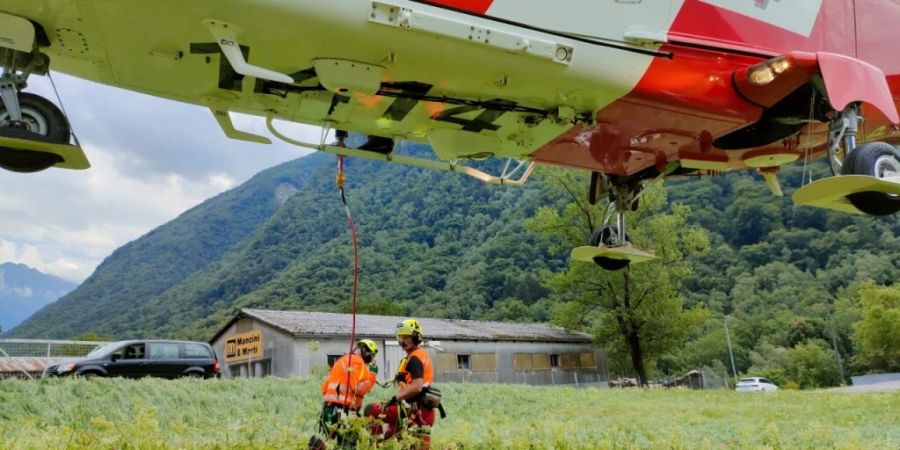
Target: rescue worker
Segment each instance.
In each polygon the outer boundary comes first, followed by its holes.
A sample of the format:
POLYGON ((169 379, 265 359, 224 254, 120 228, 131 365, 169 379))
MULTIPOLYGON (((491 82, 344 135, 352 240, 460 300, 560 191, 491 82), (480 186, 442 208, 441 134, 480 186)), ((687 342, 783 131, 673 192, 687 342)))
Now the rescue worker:
POLYGON ((429 356, 425 349, 421 347, 423 336, 423 330, 417 320, 407 319, 397 325, 395 334, 401 347, 406 351, 407 355, 400 363, 395 380, 398 386, 398 391, 382 409, 379 405, 370 405, 365 414, 375 417, 382 415, 387 426, 385 438, 390 438, 398 432, 400 424, 399 418, 401 413, 398 404, 403 401, 410 403, 410 414, 407 418, 411 425, 419 429, 414 432, 422 439, 423 448, 430 448, 430 428, 435 422, 435 410, 430 406, 426 405, 425 395, 434 378, 433 367, 429 356), (424 430, 420 427, 429 427, 424 430))
POLYGON ((375 386, 378 368, 374 361, 378 351, 378 345, 373 341, 366 338, 357 342, 355 352, 343 356, 335 362, 328 377, 321 385, 321 391, 323 395, 323 408, 320 423, 323 432, 327 435, 333 434, 329 428, 340 420, 341 414, 346 414, 350 412, 358 412, 363 403, 364 396, 375 386))

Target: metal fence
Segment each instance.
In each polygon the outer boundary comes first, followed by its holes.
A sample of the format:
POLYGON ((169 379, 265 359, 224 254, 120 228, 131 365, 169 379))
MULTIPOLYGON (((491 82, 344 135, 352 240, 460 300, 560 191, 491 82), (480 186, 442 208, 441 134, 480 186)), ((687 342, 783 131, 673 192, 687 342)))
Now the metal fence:
POLYGON ((30 379, 40 377, 45 368, 51 365, 56 364, 63 358, 72 357, 83 357, 99 346, 108 342, 53 340, 10 339, 0 339, 0 378, 26 378, 30 379))
POLYGON ((497 383, 539 385, 600 386, 604 387, 608 386, 606 376, 599 371, 575 370, 547 370, 523 371, 515 371, 513 376, 501 376, 497 371, 483 372, 462 371, 454 373, 441 373, 438 379, 442 382, 471 383, 497 383))
POLYGON ((45 357, 49 358, 58 357, 79 357, 87 355, 89 352, 101 345, 107 344, 109 342, 87 341, 50 340, 15 339, 0 339, 0 356, 9 357, 45 357))
POLYGON ((691 389, 701 389, 705 390, 712 389, 731 389, 731 383, 727 373, 717 371, 708 367, 704 367, 691 371, 680 377, 672 377, 659 379, 649 384, 660 387, 685 387, 691 389))

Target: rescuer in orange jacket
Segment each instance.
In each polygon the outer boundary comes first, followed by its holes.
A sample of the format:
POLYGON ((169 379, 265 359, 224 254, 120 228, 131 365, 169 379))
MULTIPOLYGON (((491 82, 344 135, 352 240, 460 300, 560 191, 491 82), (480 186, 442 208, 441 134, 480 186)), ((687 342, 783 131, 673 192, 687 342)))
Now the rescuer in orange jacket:
POLYGON ((430 448, 430 428, 435 423, 435 408, 439 407, 439 392, 438 403, 434 403, 433 398, 426 398, 434 379, 434 372, 430 357, 424 348, 420 347, 423 337, 423 330, 417 320, 409 319, 397 324, 396 335, 400 346, 406 351, 407 355, 401 362, 395 380, 398 386, 398 392, 391 399, 383 409, 379 404, 369 405, 366 409, 366 415, 374 417, 382 416, 388 427, 384 438, 389 438, 398 432, 400 424, 398 402, 405 401, 410 404, 410 413, 408 420, 418 429, 416 433, 422 440, 423 448, 430 448))
POLYGON ((329 375, 321 386, 324 402, 321 420, 324 429, 338 422, 341 413, 358 412, 363 402, 364 396, 375 386, 378 368, 374 361, 378 351, 377 343, 368 339, 358 340, 355 352, 343 356, 335 362, 329 375))

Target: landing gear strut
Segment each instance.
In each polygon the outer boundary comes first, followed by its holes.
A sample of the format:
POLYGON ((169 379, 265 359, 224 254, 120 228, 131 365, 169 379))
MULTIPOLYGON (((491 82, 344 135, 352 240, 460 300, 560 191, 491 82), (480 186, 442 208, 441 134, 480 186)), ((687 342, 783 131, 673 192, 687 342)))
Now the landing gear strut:
POLYGON ((861 119, 858 112, 858 105, 849 105, 837 118, 830 121, 829 127, 828 144, 828 156, 832 174, 836 176, 844 173, 842 169, 847 158, 855 149, 857 145, 856 140, 861 119))
POLYGON ((892 145, 882 142, 869 142, 857 146, 857 134, 860 121, 859 105, 853 103, 830 122, 828 148, 828 158, 834 176, 818 180, 799 189, 793 196, 794 203, 848 212, 880 216, 893 214, 900 211, 900 152, 892 145))
POLYGON ((51 102, 37 95, 21 92, 26 87, 29 77, 34 74, 47 75, 49 68, 49 58, 40 51, 34 37, 34 26, 27 20, 3 14, 2 19, 7 28, 0 30, 0 114, 0 167, 17 172, 37 172, 54 166, 77 169, 90 167, 80 148, 69 144, 71 133, 69 123, 61 110, 51 102))
POLYGON ((654 255, 632 246, 626 227, 625 212, 636 210, 639 198, 643 193, 645 188, 638 179, 629 178, 623 181, 611 182, 608 177, 595 172, 592 176, 589 194, 589 202, 594 204, 601 193, 608 193, 610 200, 610 207, 615 208, 616 218, 615 226, 605 225, 593 233, 588 246, 578 247, 572 251, 571 256, 573 260, 592 262, 606 270, 614 271, 623 269, 634 263, 646 262, 655 259, 654 255))

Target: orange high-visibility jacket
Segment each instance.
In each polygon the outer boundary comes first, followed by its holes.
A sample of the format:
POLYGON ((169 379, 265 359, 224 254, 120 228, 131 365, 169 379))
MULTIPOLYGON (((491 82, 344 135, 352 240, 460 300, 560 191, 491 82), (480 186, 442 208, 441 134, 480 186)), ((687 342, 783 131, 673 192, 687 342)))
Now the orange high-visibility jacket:
POLYGON ((432 384, 434 377, 434 372, 430 357, 426 350, 420 347, 418 347, 409 353, 407 357, 403 358, 398 369, 398 374, 402 375, 405 383, 409 385, 412 381, 412 378, 406 370, 406 364, 409 358, 415 356, 421 361, 424 370, 423 376, 424 386, 429 386, 432 384))
POLYGON ((356 409, 362 407, 363 397, 376 385, 376 374, 368 369, 367 365, 357 353, 350 355, 345 355, 335 362, 329 375, 321 386, 324 402, 336 404, 356 409), (348 372, 349 374, 349 389, 348 386, 348 372))

